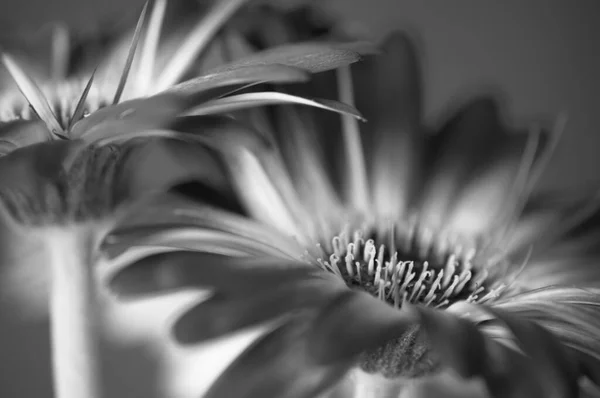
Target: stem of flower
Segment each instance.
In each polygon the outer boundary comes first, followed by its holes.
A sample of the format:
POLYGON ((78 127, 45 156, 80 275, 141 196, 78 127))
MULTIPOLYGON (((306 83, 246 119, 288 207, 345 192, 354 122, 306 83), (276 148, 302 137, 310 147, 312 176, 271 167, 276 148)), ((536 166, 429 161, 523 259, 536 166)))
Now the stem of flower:
POLYGON ((51 229, 45 237, 48 247, 52 279, 50 299, 50 311, 52 362, 55 398, 102 398, 101 389, 96 321, 96 290, 94 274, 95 251, 97 246, 96 237, 89 228, 51 229))

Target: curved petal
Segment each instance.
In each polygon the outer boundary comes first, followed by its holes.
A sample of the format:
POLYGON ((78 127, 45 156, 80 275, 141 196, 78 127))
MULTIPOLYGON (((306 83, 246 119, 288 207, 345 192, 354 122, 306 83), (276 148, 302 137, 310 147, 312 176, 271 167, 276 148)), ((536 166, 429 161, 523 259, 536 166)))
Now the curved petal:
POLYGON ((107 243, 112 246, 111 251, 116 253, 115 246, 129 246, 132 241, 144 239, 162 231, 190 228, 197 228, 201 230, 210 230, 244 238, 250 242, 254 242, 256 247, 263 246, 277 248, 291 258, 301 258, 304 249, 294 240, 283 235, 276 230, 245 217, 210 206, 202 205, 194 201, 189 201, 177 195, 159 195, 151 202, 147 202, 143 207, 133 211, 124 219, 117 230, 113 232, 107 243))
POLYGON ((288 94, 276 92, 256 92, 235 95, 213 100, 194 108, 187 113, 196 116, 227 113, 260 106, 271 105, 280 105, 293 104, 304 105, 331 111, 361 119, 363 118, 356 109, 343 103, 326 99, 308 99, 288 94))
POLYGON ((499 235, 502 227, 506 225, 511 226, 519 216, 526 191, 528 181, 535 161, 544 141, 538 132, 517 132, 507 134, 496 144, 496 148, 491 148, 491 152, 485 164, 478 166, 479 170, 470 174, 456 193, 457 196, 450 210, 451 215, 448 221, 448 227, 452 230, 456 230, 473 235, 490 234, 490 228, 492 234, 499 235))
POLYGON ((367 49, 363 42, 355 49, 350 43, 346 44, 332 43, 308 42, 306 43, 300 43, 286 44, 255 53, 227 65, 222 66, 210 71, 212 73, 225 71, 238 68, 241 66, 247 66, 279 64, 296 67, 314 73, 322 72, 334 69, 354 63, 361 59, 361 54, 354 50, 359 50, 363 52, 375 51, 373 48, 367 49))
POLYGON ((275 130, 276 137, 282 157, 288 169, 296 190, 308 208, 311 208, 315 218, 321 217, 333 220, 343 207, 323 158, 325 150, 321 145, 321 141, 325 137, 318 137, 317 134, 330 134, 334 132, 324 131, 315 118, 312 110, 299 107, 279 107, 274 110, 276 117, 275 122, 277 126, 275 130))
POLYGON ((214 99, 233 90, 236 87, 245 87, 249 85, 263 83, 291 83, 306 82, 309 78, 309 74, 300 68, 276 64, 268 65, 244 66, 224 71, 210 74, 197 77, 178 84, 165 91, 165 93, 174 93, 192 96, 196 102, 201 102, 204 100, 214 99))
POLYGON ((408 329, 416 324, 416 318, 410 313, 406 311, 401 311, 361 291, 347 291, 331 303, 327 312, 323 312, 315 321, 315 326, 312 331, 310 348, 316 360, 321 363, 331 363, 350 358, 361 353, 378 347, 395 338, 402 336, 408 329))
POLYGON ((600 333, 600 323, 598 314, 600 313, 600 288, 594 287, 587 287, 583 288, 554 286, 510 295, 494 303, 494 308, 500 309, 529 320, 534 321, 551 331, 560 339, 562 343, 578 352, 582 352, 592 357, 597 361, 596 365, 600 367, 600 342, 597 337, 600 333))
POLYGON ((104 137, 108 131, 114 134, 121 134, 126 132, 139 131, 164 127, 173 122, 174 118, 190 105, 189 99, 175 94, 160 94, 149 98, 130 100, 98 110, 75 124, 69 134, 71 138, 94 139, 97 132, 101 132, 104 137))
POLYGON ((232 397, 244 398, 265 397, 298 398, 311 398, 317 396, 326 389, 336 383, 352 365, 352 361, 345 361, 329 364, 322 364, 315 362, 312 351, 307 349, 310 344, 310 331, 314 324, 314 316, 303 314, 284 323, 249 347, 214 383, 204 397, 209 398, 232 397))
POLYGON ((443 361, 465 378, 476 376, 484 378, 492 397, 546 397, 550 396, 565 397, 576 397, 578 393, 578 368, 564 346, 550 332, 533 322, 515 317, 497 309, 491 310, 491 314, 503 324, 512 334, 522 352, 484 335, 473 323, 442 312, 419 308, 423 323, 434 348, 440 354, 443 361), (467 344, 448 344, 446 332, 451 329, 458 335, 462 334, 477 337, 479 350, 467 344))
POLYGON ((370 174, 372 184, 374 207, 379 214, 386 216, 401 216, 414 198, 418 183, 421 179, 420 172, 424 136, 420 126, 422 115, 422 92, 420 70, 416 49, 409 36, 401 32, 395 32, 386 39, 383 46, 383 54, 371 57, 354 67, 357 106, 369 122, 361 126, 366 149, 367 163, 371 165, 370 174))
POLYGON ((500 111, 497 101, 491 97, 484 96, 473 99, 463 106, 442 128, 439 134, 434 137, 429 155, 431 166, 423 194, 423 203, 421 207, 422 216, 432 225, 440 225, 448 219, 464 184, 480 173, 489 170, 487 166, 494 163, 498 156, 498 148, 506 142, 506 131, 500 119, 500 111))
POLYGON ((280 284, 289 284, 295 281, 314 277, 317 269, 303 263, 283 260, 269 257, 237 258, 213 254, 187 251, 172 252, 155 254, 139 259, 120 270, 114 275, 110 283, 111 289, 121 297, 134 297, 152 294, 159 294, 189 288, 209 288, 221 293, 242 295, 259 292, 280 284))
MULTIPOLYGON (((224 292, 219 291, 214 296, 186 311, 176 322, 173 328, 173 337, 181 344, 194 344, 202 342, 208 339, 219 337, 261 323, 271 321, 304 309, 314 309, 324 304, 346 286, 340 283, 336 285, 330 281, 309 275, 305 276, 296 275, 295 281, 290 282, 282 278, 271 285, 263 280, 253 286, 251 292, 247 292, 243 289, 224 292)), ((288 274, 294 274, 293 270, 288 274)))

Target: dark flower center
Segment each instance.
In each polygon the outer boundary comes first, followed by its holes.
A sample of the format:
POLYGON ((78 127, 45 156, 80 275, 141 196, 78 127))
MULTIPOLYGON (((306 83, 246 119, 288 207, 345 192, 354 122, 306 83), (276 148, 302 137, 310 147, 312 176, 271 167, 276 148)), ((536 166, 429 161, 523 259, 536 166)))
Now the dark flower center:
MULTIPOLYGON (((404 303, 419 304, 443 309, 458 301, 481 303, 496 299, 507 286, 498 278, 490 278, 487 269, 498 262, 477 252, 477 245, 462 243, 458 239, 435 233, 425 228, 419 228, 414 222, 407 227, 395 225, 385 229, 365 228, 350 233, 346 231, 334 237, 329 244, 325 242, 317 245, 322 255, 315 258, 321 267, 343 279, 348 287, 365 291, 396 308, 401 308, 404 303)), ((433 370, 438 362, 430 356, 426 343, 416 327, 393 341, 383 342, 378 349, 362 354, 361 369, 371 373, 377 372, 387 377, 415 377, 433 370)))

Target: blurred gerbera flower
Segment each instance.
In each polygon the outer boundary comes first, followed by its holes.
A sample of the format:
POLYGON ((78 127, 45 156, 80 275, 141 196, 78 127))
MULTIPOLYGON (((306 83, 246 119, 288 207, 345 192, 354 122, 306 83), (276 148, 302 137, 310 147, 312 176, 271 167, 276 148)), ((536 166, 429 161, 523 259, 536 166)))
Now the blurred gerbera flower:
POLYGON ((298 108, 278 108, 271 134, 272 147, 250 146, 260 134, 248 130, 246 140, 236 140, 223 154, 244 212, 237 213, 185 201, 154 204, 130 219, 128 228, 115 233, 106 243, 113 258, 136 256, 140 259, 114 276, 112 287, 120 296, 130 298, 188 288, 207 288, 212 294, 176 319, 172 336, 182 344, 195 344, 261 324, 269 330, 245 351, 214 382, 204 397, 377 397, 418 396, 575 397, 599 381, 600 357, 600 273, 597 263, 597 196, 588 194, 571 201, 546 201, 530 196, 557 138, 538 128, 519 133, 503 124, 499 105, 492 96, 480 96, 465 103, 433 134, 422 122, 421 76, 414 46, 407 36, 397 32, 384 41, 384 55, 370 57, 351 72, 346 66, 337 71, 337 87, 342 101, 356 102, 369 121, 364 125, 344 116, 338 133, 327 123, 316 123, 318 115, 298 108))
MULTIPOLYGON (((59 72, 39 86, 9 54, 3 54, 3 63, 15 81, 19 91, 3 90, 0 100, 0 202, 3 212, 2 229, 2 295, 22 306, 34 302, 36 317, 50 313, 55 395, 62 398, 93 398, 101 394, 96 325, 97 269, 102 257, 98 245, 129 210, 171 184, 201 173, 210 174, 206 169, 216 165, 209 160, 210 154, 198 145, 194 147, 194 156, 201 154, 201 159, 186 158, 201 170, 177 170, 164 174, 162 160, 186 155, 178 145, 176 154, 156 159, 145 137, 182 138, 189 142, 203 141, 212 133, 217 141, 236 135, 236 122, 228 117, 203 117, 267 104, 296 103, 357 115, 353 108, 333 101, 304 99, 296 96, 265 92, 231 95, 240 89, 266 82, 289 83, 307 81, 311 72, 326 70, 357 61, 362 55, 349 47, 324 44, 279 48, 238 62, 178 84, 220 28, 245 1, 231 0, 215 2, 202 19, 185 35, 181 44, 168 46, 161 54, 169 53, 157 77, 154 71, 159 63, 159 37, 167 1, 155 0, 150 10, 146 4, 130 40, 126 40, 84 80, 85 71, 71 76, 59 72), (33 281, 42 279, 40 289, 27 289, 33 281), (26 246, 40 249, 35 254, 27 253, 26 246), (48 264, 48 274, 37 265, 41 262, 48 264), (117 75, 113 64, 121 57, 117 75), (199 128, 206 131, 204 137, 197 137, 199 128), (36 307, 49 301, 50 309, 36 307)), ((65 35, 55 38, 57 69, 64 71, 70 62, 65 35)), ((162 139, 161 146, 169 143, 162 139)))
MULTIPOLYGON (((32 78, 10 54, 3 54, 3 62, 17 84, 18 89, 5 89, 0 96, 0 152, 4 154, 23 146, 55 139, 71 139, 88 137, 99 126, 121 120, 128 122, 128 116, 134 113, 146 112, 146 118, 137 118, 154 124, 165 114, 170 115, 175 106, 181 114, 184 110, 189 115, 203 115, 229 112, 233 110, 275 103, 302 103, 306 105, 338 108, 334 102, 313 101, 269 92, 259 92, 231 95, 245 88, 267 82, 288 83, 307 81, 309 71, 297 64, 299 58, 318 54, 323 62, 318 69, 326 70, 338 65, 356 62, 362 54, 351 45, 339 46, 326 44, 304 47, 300 49, 285 47, 269 50, 267 60, 260 54, 253 54, 251 59, 213 69, 204 75, 192 74, 193 78, 182 82, 193 68, 199 69, 199 61, 214 37, 228 20, 248 0, 231 0, 215 2, 191 28, 162 40, 160 36, 167 5, 166 0, 155 0, 147 17, 147 3, 135 30, 127 40, 123 40, 91 69, 85 62, 82 70, 78 70, 77 55, 70 52, 68 34, 62 29, 55 29, 50 76, 32 78), (172 98, 183 96, 188 99, 186 105, 179 104, 172 98)), ((140 130, 144 128, 143 124, 135 129, 140 130)), ((337 110, 348 111, 348 107, 337 110)))

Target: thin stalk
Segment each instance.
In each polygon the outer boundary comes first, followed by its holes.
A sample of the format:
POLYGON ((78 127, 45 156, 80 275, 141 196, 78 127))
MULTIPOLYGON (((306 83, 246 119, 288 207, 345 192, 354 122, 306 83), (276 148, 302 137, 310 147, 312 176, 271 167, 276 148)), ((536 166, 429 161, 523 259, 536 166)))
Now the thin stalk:
POLYGON ((95 254, 97 246, 96 236, 90 230, 83 228, 77 229, 54 229, 44 236, 49 254, 52 281, 50 299, 50 315, 54 398, 101 398, 100 362, 96 321, 96 287, 94 273, 95 254))

